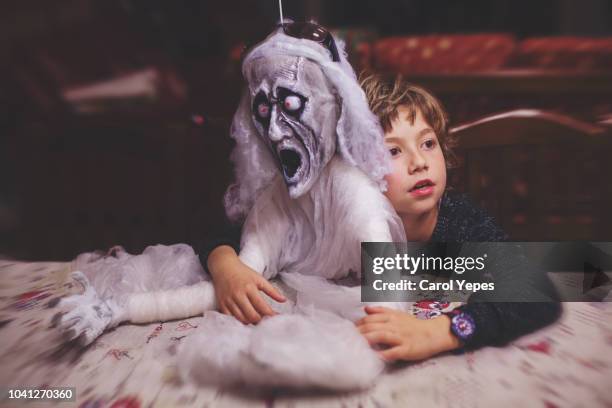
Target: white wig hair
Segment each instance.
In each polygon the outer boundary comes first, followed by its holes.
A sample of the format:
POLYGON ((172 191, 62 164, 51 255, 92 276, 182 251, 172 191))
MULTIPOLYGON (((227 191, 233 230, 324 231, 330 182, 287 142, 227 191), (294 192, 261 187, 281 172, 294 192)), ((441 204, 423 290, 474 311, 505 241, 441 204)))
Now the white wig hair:
MULTIPOLYGON (((347 60, 343 43, 334 38, 339 52, 340 62, 334 62, 329 51, 323 46, 309 39, 299 39, 287 35, 279 28, 251 50, 244 58, 242 66, 243 77, 247 78, 250 65, 256 61, 279 55, 303 57, 317 64, 333 88, 340 105, 340 114, 336 129, 337 137, 337 151, 344 160, 359 168, 379 185, 383 192, 386 188, 386 183, 383 178, 390 170, 389 154, 383 144, 383 131, 376 116, 370 111, 365 94, 359 85, 354 71, 347 60)), ((224 202, 227 215, 231 220, 236 221, 245 218, 262 189, 269 185, 276 176, 281 176, 271 154, 259 136, 253 121, 250 93, 247 86, 244 92, 238 109, 234 116, 230 134, 237 142, 231 157, 235 167, 235 183, 231 185, 226 192, 224 202)))

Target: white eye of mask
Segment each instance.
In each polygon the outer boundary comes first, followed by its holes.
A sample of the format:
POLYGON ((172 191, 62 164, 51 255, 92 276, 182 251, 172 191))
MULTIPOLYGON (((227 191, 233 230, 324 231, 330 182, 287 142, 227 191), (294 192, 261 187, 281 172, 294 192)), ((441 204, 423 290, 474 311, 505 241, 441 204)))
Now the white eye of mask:
POLYGON ((284 109, 291 112, 296 111, 300 109, 302 105, 302 100, 297 96, 293 95, 289 95, 284 99, 283 103, 284 109))

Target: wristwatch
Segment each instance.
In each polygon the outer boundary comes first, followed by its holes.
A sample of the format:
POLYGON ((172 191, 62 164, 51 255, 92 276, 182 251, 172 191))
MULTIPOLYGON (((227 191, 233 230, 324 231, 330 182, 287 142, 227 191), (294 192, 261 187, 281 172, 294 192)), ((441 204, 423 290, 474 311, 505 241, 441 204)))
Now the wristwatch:
POLYGON ((451 320, 451 324, 450 328, 452 333, 464 344, 473 336, 476 331, 476 325, 474 320, 471 315, 467 313, 456 309, 450 312, 445 313, 451 320))

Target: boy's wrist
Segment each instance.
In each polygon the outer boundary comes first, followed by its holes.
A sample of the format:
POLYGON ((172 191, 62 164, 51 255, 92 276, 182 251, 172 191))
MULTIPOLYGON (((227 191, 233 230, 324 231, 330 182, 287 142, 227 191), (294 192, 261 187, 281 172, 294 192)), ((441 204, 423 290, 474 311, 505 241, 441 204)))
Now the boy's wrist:
POLYGON ((439 340, 437 344, 440 352, 444 352, 449 351, 460 349, 463 345, 460 339, 452 332, 451 327, 451 318, 446 315, 442 315, 438 317, 431 320, 436 325, 435 333, 435 337, 439 340))
POLYGON ((208 256, 207 261, 207 268, 210 274, 213 278, 217 272, 231 268, 236 261, 239 261, 238 255, 235 250, 231 246, 227 245, 220 245, 212 250, 208 256))

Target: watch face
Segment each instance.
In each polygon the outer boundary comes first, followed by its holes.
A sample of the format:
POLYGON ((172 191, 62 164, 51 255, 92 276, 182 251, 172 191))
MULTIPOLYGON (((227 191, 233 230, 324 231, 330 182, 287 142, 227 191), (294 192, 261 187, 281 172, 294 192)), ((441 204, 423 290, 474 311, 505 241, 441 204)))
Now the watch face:
POLYGON ((452 318, 452 327, 453 331, 460 339, 465 340, 471 336, 475 331, 475 323, 471 316, 465 313, 459 313, 452 318))

